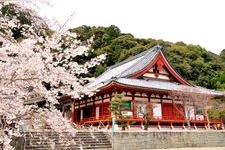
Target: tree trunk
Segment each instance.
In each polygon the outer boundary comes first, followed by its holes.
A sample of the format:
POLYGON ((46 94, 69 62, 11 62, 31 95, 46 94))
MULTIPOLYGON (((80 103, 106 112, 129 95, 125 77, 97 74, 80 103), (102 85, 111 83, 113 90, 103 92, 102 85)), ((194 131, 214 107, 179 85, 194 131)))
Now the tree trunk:
POLYGON ((205 115, 207 123, 207 129, 210 129, 210 123, 207 111, 205 111, 205 115))
POLYGON ((188 129, 191 129, 190 120, 190 110, 188 110, 187 113, 186 121, 187 123, 188 129))

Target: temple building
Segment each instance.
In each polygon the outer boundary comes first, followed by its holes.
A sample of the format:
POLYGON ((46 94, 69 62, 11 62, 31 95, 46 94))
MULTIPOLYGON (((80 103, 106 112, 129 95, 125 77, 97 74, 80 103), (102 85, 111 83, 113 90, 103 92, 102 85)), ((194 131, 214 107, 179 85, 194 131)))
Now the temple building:
MULTIPOLYGON (((123 105, 122 113, 126 118, 127 125, 131 126, 143 126, 143 114, 148 114, 150 119, 149 124, 156 127, 167 126, 171 128, 174 126, 180 126, 184 128, 187 126, 187 115, 189 115, 191 126, 195 127, 197 126, 206 127, 207 121, 206 117, 200 110, 199 106, 195 106, 195 100, 192 101, 191 94, 188 102, 183 100, 184 97, 178 95, 174 96, 174 93, 194 93, 216 97, 222 95, 222 93, 217 91, 211 90, 193 85, 184 80, 172 67, 167 60, 163 53, 163 47, 157 45, 152 48, 112 66, 108 68, 105 72, 87 85, 85 87, 97 89, 95 94, 91 97, 85 96, 81 99, 72 99, 68 96, 59 100, 62 105, 62 110, 70 108, 72 112, 71 115, 73 121, 78 124, 86 124, 97 125, 101 123, 110 127, 111 123, 112 114, 109 109, 110 103, 116 93, 123 93, 126 100, 123 105)), ((222 120, 209 120, 212 125, 222 124, 222 120)))

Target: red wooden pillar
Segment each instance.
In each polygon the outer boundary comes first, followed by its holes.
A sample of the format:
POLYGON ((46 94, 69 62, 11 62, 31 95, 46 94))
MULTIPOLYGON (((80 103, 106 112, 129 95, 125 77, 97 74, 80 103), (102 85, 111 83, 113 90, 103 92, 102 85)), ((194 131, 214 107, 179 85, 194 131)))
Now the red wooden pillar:
POLYGON ((193 125, 194 129, 197 129, 196 122, 196 121, 195 119, 193 125))
POLYGON ((130 121, 128 121, 127 120, 126 125, 129 131, 130 127, 130 121))
POLYGON ((104 103, 103 105, 104 100, 102 99, 104 99, 104 95, 100 97, 102 98, 101 106, 101 113, 100 113, 103 118, 104 112, 104 103))
MULTIPOLYGON (((171 99, 172 99, 172 116, 175 116, 175 108, 174 105, 177 105, 174 103, 174 98, 171 96, 171 99)), ((178 118, 175 117, 175 118, 172 119, 178 119, 178 118)), ((181 119, 179 118, 179 119, 181 119)))
POLYGON ((171 120, 170 124, 170 128, 173 129, 173 125, 171 120))
POLYGON ((93 105, 92 104, 93 108, 93 118, 96 119, 96 108, 95 101, 95 97, 92 97, 93 105))
POLYGON ((110 127, 110 121, 107 122, 108 129, 110 129, 111 125, 110 127))
POLYGON ((74 100, 71 104, 71 110, 72 112, 71 117, 71 121, 74 122, 75 122, 75 103, 74 100))
POLYGON ((185 129, 186 127, 185 128, 185 123, 183 121, 182 126, 182 128, 185 129))
POLYGON ((78 101, 78 105, 79 117, 79 122, 81 119, 81 113, 80 115, 81 111, 80 107, 81 109, 80 105, 80 101, 78 101))
POLYGON ((220 119, 221 125, 221 130, 224 130, 224 126, 223 121, 224 120, 220 119))
POLYGON ((136 117, 135 112, 135 102, 134 97, 135 93, 132 93, 132 109, 133 117, 136 117))
POLYGON ((159 118, 158 117, 157 128, 160 129, 161 129, 160 122, 159 118))
POLYGON ((63 103, 62 104, 62 114, 64 118, 65 116, 65 107, 63 103))
MULTIPOLYGON (((163 103, 162 95, 160 95, 160 100, 161 106, 162 118, 163 120, 165 113, 166 112, 162 109, 164 108, 163 103)), ((159 126, 161 125, 157 125, 159 126)), ((160 128, 161 127, 159 127, 159 128, 160 128)))

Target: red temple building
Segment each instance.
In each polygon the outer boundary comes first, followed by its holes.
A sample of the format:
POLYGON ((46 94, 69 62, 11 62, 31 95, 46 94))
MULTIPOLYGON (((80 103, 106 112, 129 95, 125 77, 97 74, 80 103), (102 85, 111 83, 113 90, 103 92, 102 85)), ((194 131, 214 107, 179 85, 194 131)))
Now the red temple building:
MULTIPOLYGON (((149 124, 157 127, 166 126, 171 127, 178 126, 183 127, 187 126, 186 121, 187 109, 189 109, 190 122, 192 127, 206 127, 207 121, 204 115, 199 112, 198 108, 193 105, 185 106, 183 101, 180 97, 175 98, 170 94, 174 92, 183 92, 187 91, 195 93, 200 93, 215 96, 221 96, 223 93, 192 85, 184 80, 171 66, 163 54, 161 46, 158 45, 154 47, 108 68, 105 72, 92 82, 86 85, 86 87, 97 89, 95 94, 91 97, 85 96, 81 99, 70 99, 69 96, 59 100, 62 105, 62 109, 64 113, 69 109, 72 110, 71 116, 72 121, 78 124, 83 124, 98 125, 101 123, 110 127, 112 118, 112 115, 109 109, 110 102, 116 93, 123 93, 127 100, 124 104, 124 107, 122 113, 126 118, 126 124, 130 126, 143 126, 143 112, 148 113, 150 119, 149 124)), ((209 121, 211 125, 219 125, 223 126, 221 120, 214 119, 209 121)))

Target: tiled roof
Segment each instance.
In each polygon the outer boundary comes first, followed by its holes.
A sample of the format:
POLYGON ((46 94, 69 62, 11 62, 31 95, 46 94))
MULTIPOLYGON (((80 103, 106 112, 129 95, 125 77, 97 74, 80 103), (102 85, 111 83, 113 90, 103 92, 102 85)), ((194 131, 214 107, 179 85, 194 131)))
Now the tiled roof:
POLYGON ((92 82, 86 85, 87 87, 91 87, 96 86, 101 83, 104 82, 106 82, 111 79, 116 78, 127 77, 145 68, 149 63, 149 62, 153 61, 162 48, 162 47, 157 45, 157 46, 154 47, 139 54, 135 56, 129 58, 117 64, 112 66, 101 75, 98 77, 92 82))
POLYGON ((124 71, 120 76, 121 77, 125 77, 133 74, 138 72, 146 67, 150 62, 154 61, 154 60, 158 54, 161 50, 162 47, 157 45, 158 46, 156 46, 149 50, 147 52, 144 56, 143 58, 138 61, 137 62, 137 63, 132 66, 131 66, 124 71))
POLYGON ((132 78, 128 78, 132 75, 146 68, 149 64, 150 63, 155 60, 155 59, 162 49, 162 47, 158 45, 152 48, 141 53, 135 56, 129 58, 117 64, 112 66, 101 75, 98 77, 92 82, 86 85, 87 88, 90 88, 99 89, 107 85, 112 82, 113 82, 129 86, 142 88, 151 89, 170 91, 191 91, 199 93, 207 93, 215 95, 222 95, 222 92, 218 92, 213 90, 211 90, 204 88, 191 85, 188 86, 180 84, 176 82, 165 81, 159 80, 150 79, 148 80, 132 78))

